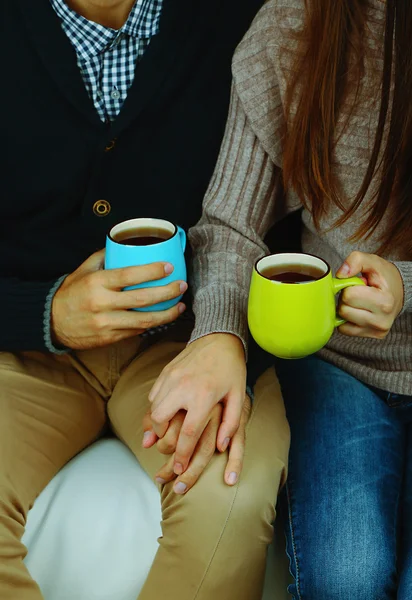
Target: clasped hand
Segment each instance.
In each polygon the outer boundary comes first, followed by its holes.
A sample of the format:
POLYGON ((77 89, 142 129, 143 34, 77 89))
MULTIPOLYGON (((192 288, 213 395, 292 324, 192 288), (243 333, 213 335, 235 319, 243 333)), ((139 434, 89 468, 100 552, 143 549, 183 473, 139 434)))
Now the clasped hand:
POLYGON ((242 467, 245 441, 245 431, 250 412, 250 399, 245 395, 246 369, 243 345, 237 337, 230 334, 211 334, 192 343, 165 368, 153 387, 149 396, 151 408, 145 419, 144 426, 145 433, 143 444, 147 449, 157 443, 159 451, 173 455, 157 475, 159 483, 166 483, 176 478, 174 488, 177 493, 185 493, 194 485, 216 451, 225 452, 229 447, 228 460, 224 478, 227 485, 233 485, 238 481, 242 467))

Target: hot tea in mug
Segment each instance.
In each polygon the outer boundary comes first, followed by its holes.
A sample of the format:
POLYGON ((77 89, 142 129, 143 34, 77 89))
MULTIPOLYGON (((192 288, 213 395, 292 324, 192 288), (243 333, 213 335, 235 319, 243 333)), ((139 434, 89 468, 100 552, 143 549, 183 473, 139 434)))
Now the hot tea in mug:
POLYGON ((318 257, 307 254, 293 253, 271 255, 258 261, 253 272, 251 283, 248 308, 248 318, 250 331, 256 342, 266 351, 280 358, 292 359, 301 358, 319 351, 329 340, 335 328, 345 322, 336 315, 336 294, 347 287, 365 284, 360 278, 338 279, 332 277, 331 269, 327 262, 318 257))
POLYGON ((306 283, 311 281, 315 281, 322 278, 324 274, 324 270, 314 265, 308 265, 293 264, 289 265, 276 265, 267 267, 261 270, 261 274, 268 279, 282 283, 295 284, 306 283))
POLYGON ((171 238, 173 233, 167 229, 160 227, 156 227, 141 227, 125 229, 121 229, 119 232, 112 235, 114 241, 120 244, 132 246, 146 246, 161 243, 171 238))

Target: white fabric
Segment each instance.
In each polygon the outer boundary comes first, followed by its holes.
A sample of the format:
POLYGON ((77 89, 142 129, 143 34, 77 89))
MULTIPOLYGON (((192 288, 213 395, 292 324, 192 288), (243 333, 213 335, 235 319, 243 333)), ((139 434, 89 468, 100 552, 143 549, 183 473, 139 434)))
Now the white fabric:
MULTIPOLYGON (((157 549, 157 539, 160 534, 160 507, 158 491, 128 449, 118 440, 109 439, 99 441, 74 459, 58 474, 41 495, 29 515, 26 532, 23 540, 29 550, 26 560, 27 567, 40 586, 46 600, 136 600, 157 549)), ((279 557, 277 563, 273 556, 273 548, 269 554, 267 583, 263 600, 286 600, 287 575, 283 556, 284 551, 280 546, 276 553, 279 557)))

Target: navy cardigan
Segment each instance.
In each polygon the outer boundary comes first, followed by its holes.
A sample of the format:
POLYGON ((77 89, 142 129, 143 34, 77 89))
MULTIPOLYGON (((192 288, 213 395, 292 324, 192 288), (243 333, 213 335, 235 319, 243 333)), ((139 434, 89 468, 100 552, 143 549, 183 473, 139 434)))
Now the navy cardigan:
POLYGON ((0 351, 45 350, 43 336, 43 316, 46 297, 60 275, 74 271, 93 251, 104 247, 106 230, 121 220, 141 216, 162 217, 189 228, 200 218, 202 200, 213 171, 224 130, 230 96, 231 60, 234 50, 261 5, 263 0, 165 0, 158 34, 152 41, 137 70, 135 80, 119 117, 110 125, 101 122, 86 91, 76 63, 76 56, 48 0, 0 0, 0 33, 2 92, 0 99, 1 127, 0 308, 0 351))

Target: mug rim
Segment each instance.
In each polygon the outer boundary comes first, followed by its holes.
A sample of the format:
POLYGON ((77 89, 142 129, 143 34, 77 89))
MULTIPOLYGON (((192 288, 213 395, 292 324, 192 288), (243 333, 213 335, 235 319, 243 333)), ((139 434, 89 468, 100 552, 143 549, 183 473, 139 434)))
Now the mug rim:
POLYGON ((137 218, 129 219, 119 222, 111 227, 107 234, 108 239, 113 243, 118 245, 125 246, 131 248, 140 247, 135 245, 122 243, 113 238, 112 233, 115 228, 121 225, 126 225, 129 223, 134 223, 138 221, 146 221, 161 222, 166 223, 174 227, 174 232, 170 238, 155 243, 150 245, 151 247, 160 245, 170 241, 175 238, 178 232, 178 227, 172 222, 165 219, 146 217, 139 217, 137 218))
POLYGON ((260 258, 255 262, 254 269, 258 276, 273 284, 278 285, 291 285, 295 286, 296 284, 288 282, 282 282, 270 279, 264 275, 260 272, 258 266, 260 262, 271 257, 282 256, 305 256, 316 259, 322 262, 326 267, 326 272, 319 278, 315 280, 311 281, 303 282, 298 285, 311 285, 323 280, 330 274, 331 268, 328 262, 324 259, 314 254, 303 252, 281 252, 277 253, 272 253, 268 255, 264 256, 260 258))

